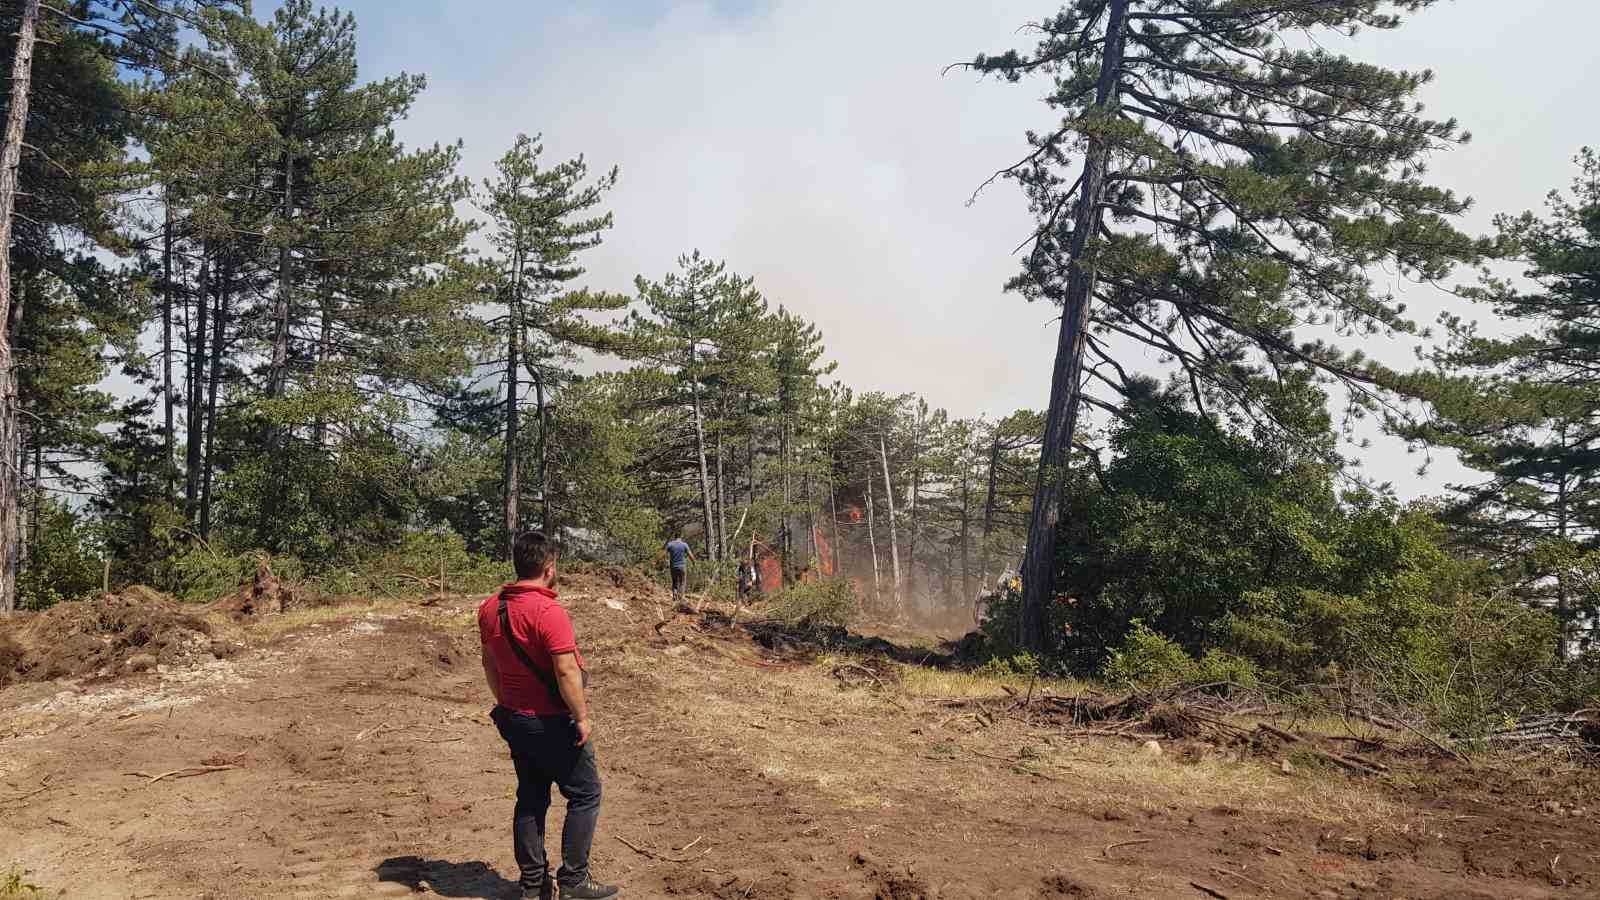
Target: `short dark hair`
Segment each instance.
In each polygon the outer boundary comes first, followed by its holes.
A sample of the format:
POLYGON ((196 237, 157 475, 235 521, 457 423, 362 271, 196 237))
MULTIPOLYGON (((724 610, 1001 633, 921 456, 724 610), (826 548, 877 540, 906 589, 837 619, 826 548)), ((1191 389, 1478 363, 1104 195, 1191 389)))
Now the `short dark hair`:
POLYGON ((513 542, 512 555, 516 574, 519 579, 537 578, 560 557, 559 548, 555 541, 539 531, 526 531, 517 535, 513 542))

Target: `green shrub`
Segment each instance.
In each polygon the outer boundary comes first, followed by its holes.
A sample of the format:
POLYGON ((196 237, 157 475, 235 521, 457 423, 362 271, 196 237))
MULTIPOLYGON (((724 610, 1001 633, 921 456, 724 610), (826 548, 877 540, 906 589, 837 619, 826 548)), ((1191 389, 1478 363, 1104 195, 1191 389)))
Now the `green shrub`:
POLYGON ((1229 682, 1243 686, 1254 686, 1260 681, 1258 666, 1248 658, 1212 648, 1207 650, 1196 664, 1195 678, 1202 683, 1219 682, 1229 682))
POLYGON ((61 601, 80 598, 98 590, 101 582, 101 563, 91 538, 91 529, 81 516, 65 505, 49 499, 40 508, 36 541, 28 548, 29 558, 18 576, 17 587, 21 608, 38 610, 45 609, 61 601))
POLYGON ((191 601, 210 601, 232 593, 255 573, 259 554, 227 554, 215 552, 197 545, 192 545, 165 561, 164 569, 158 586, 176 598, 191 601))
POLYGON ((1040 673, 1041 667, 1039 658, 1033 654, 1023 651, 1008 657, 993 656, 987 660, 974 671, 979 676, 1004 680, 1036 678, 1040 673))
POLYGON ((1108 682, 1144 688, 1156 688, 1184 682, 1195 681, 1200 675, 1200 666, 1175 641, 1152 630, 1142 622, 1135 620, 1132 628, 1121 646, 1113 650, 1100 675, 1108 682))
POLYGON ((853 622, 859 610, 859 604, 853 584, 845 578, 831 578, 792 585, 779 593, 766 610, 767 615, 775 620, 803 627, 833 626, 844 627, 853 622))

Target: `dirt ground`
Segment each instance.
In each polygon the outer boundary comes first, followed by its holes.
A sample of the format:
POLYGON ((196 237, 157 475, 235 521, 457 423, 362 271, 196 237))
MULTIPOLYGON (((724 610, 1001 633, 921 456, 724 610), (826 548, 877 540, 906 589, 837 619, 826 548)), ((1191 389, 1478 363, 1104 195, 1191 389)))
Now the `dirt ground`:
MULTIPOLYGON (((596 876, 622 884, 628 897, 738 900, 984 898, 1571 898, 1600 896, 1600 801, 1584 776, 1549 770, 1529 779, 1421 759, 1379 782, 1189 742, 1150 756, 1136 741, 1074 737, 1005 717, 992 723, 951 717, 929 688, 833 677, 840 660, 768 649, 741 630, 681 620, 654 630, 658 594, 583 576, 566 591, 590 665, 605 799, 594 856, 596 876)), ((242 652, 127 674, 15 685, 0 690, 0 877, 13 867, 53 895, 73 898, 514 897, 510 841, 512 766, 488 718, 470 597, 426 607, 390 603, 298 611, 251 623, 213 622, 213 639, 239 642, 242 652)))

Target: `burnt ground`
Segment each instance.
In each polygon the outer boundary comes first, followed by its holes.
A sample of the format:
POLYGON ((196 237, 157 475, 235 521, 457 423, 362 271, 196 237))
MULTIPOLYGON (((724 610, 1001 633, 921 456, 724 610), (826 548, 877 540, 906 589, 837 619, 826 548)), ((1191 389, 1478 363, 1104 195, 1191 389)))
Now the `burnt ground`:
MULTIPOLYGON (((590 665, 605 796, 595 874, 622 884, 628 897, 723 898, 1211 898, 1572 898, 1600 896, 1600 803, 1585 772, 1459 765, 1422 757, 1391 760, 1390 777, 1362 779, 1304 763, 1293 766, 1196 741, 1169 743, 1157 757, 1124 739, 1075 736, 1017 719, 963 720, 923 694, 889 682, 834 677, 842 658, 755 641, 747 630, 684 619, 653 629, 657 599, 585 576, 567 594, 590 665)), ((511 764, 487 717, 470 597, 427 607, 380 604, 286 613, 269 622, 212 622, 210 640, 238 641, 243 652, 156 664, 150 671, 11 685, 0 692, 0 877, 13 866, 54 895, 76 898, 511 897, 511 764)))

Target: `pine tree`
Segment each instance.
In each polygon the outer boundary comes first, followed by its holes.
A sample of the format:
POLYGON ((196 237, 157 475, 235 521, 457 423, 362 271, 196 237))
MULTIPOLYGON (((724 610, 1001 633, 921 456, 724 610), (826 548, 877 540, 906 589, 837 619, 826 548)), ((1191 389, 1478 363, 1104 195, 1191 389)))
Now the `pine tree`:
MULTIPOLYGON (((78 250, 95 244, 119 251, 127 247, 109 204, 130 174, 122 156, 133 127, 126 87, 118 79, 119 71, 138 72, 175 62, 176 21, 211 3, 152 0, 135 4, 89 0, 53 5, 30 0, 0 9, 0 42, 12 77, 2 97, 5 136, 0 143, 0 407, 0 458, 11 461, 0 480, 0 614, 15 607, 15 578, 23 555, 19 515, 23 470, 43 471, 43 456, 64 433, 92 429, 103 408, 90 413, 80 404, 59 402, 73 379, 88 378, 93 370, 79 361, 14 356, 14 348, 35 354, 82 345, 58 329, 71 320, 109 326, 119 287, 95 258, 78 250), (84 412, 75 423, 35 418, 55 404, 54 412, 84 412), (30 296, 52 305, 39 316, 30 315, 25 302, 30 296), (35 466, 22 465, 24 446, 28 444, 35 466)), ((35 477, 34 505, 41 503, 40 480, 35 477)))
MULTIPOLYGON (((1450 521, 1475 551, 1489 554, 1517 582, 1530 600, 1553 605, 1566 633, 1578 618, 1596 616, 1594 608, 1578 608, 1568 574, 1576 559, 1600 543, 1600 381, 1600 244, 1600 156, 1586 147, 1575 160, 1579 170, 1568 195, 1551 192, 1543 219, 1530 212, 1496 218, 1502 241, 1525 263, 1524 282, 1494 278, 1467 292, 1521 331, 1508 337, 1488 337, 1462 317, 1446 317, 1450 341, 1434 357, 1439 369, 1418 391, 1433 398, 1437 417, 1412 435, 1460 451, 1460 461, 1488 476, 1478 484, 1456 487, 1462 498, 1446 511, 1450 521)), ((1558 649, 1565 654, 1570 640, 1564 633, 1558 649)))
POLYGON ((1076 436, 1084 375, 1117 389, 1127 381, 1084 366, 1090 357, 1122 373, 1112 338, 1146 345, 1177 366, 1199 409, 1295 434, 1293 410, 1320 400, 1317 379, 1348 393, 1355 410, 1381 408, 1400 378, 1354 349, 1296 334, 1303 322, 1362 337, 1411 330, 1401 305, 1375 287, 1367 272, 1380 264, 1419 280, 1436 279, 1483 249, 1447 224, 1467 203, 1422 181, 1425 154, 1465 139, 1454 122, 1425 119, 1413 97, 1431 75, 1386 70, 1314 47, 1301 50, 1280 41, 1281 33, 1395 28, 1402 13, 1432 5, 1428 0, 1078 0, 1037 27, 1044 36, 1034 52, 979 56, 971 67, 1013 82, 1039 72, 1054 82, 1046 102, 1061 118, 1047 132, 1029 134, 1031 152, 1001 173, 1020 182, 1039 221, 1014 289, 1064 307, 1024 564, 1025 600, 1019 635, 1025 647, 1043 644, 1069 450, 1076 436))
POLYGON ((602 233, 613 225, 611 213, 593 213, 617 180, 615 167, 588 184, 588 167, 582 156, 546 168, 539 166, 543 148, 538 137, 519 135, 511 149, 496 163, 497 177, 484 181, 481 205, 496 226, 491 241, 498 254, 495 294, 507 311, 489 326, 503 335, 504 409, 502 436, 503 472, 503 528, 506 551, 521 526, 521 375, 525 371, 534 386, 538 429, 535 452, 541 528, 552 533, 549 403, 557 387, 571 379, 570 366, 577 348, 603 349, 616 343, 616 335, 586 318, 589 313, 620 309, 629 298, 564 289, 586 271, 576 262, 579 254, 600 244, 602 233))
POLYGON ((693 431, 693 466, 698 485, 702 525, 708 557, 720 561, 725 535, 717 528, 716 489, 712 476, 714 425, 709 422, 715 406, 707 385, 716 382, 730 384, 729 396, 736 396, 743 386, 740 371, 756 357, 749 348, 762 345, 761 331, 767 304, 750 280, 728 272, 725 263, 710 261, 696 251, 678 258, 679 272, 669 273, 659 282, 636 278, 637 292, 648 314, 636 310, 629 316, 629 355, 646 358, 672 375, 664 402, 687 411, 693 431))
MULTIPOLYGON (((260 279, 255 292, 268 302, 235 310, 243 350, 261 353, 249 405, 240 412, 256 419, 255 453, 238 453, 231 485, 251 496, 253 541, 280 550, 292 536, 310 534, 292 521, 294 514, 320 515, 316 504, 325 497, 288 473, 321 470, 346 458, 337 451, 346 440, 370 453, 389 446, 401 456, 380 464, 358 452, 347 458, 370 468, 343 470, 346 478, 374 478, 373 491, 408 454, 397 436, 449 393, 470 362, 466 352, 479 331, 468 310, 472 299, 464 242, 472 227, 455 216, 454 206, 467 195, 467 183, 455 175, 459 147, 404 148, 392 131, 423 87, 422 78, 404 75, 358 84, 353 17, 314 9, 307 0, 290 0, 266 26, 242 17, 224 17, 213 47, 239 79, 227 108, 250 128, 249 158, 232 162, 255 180, 249 188, 222 194, 216 181, 203 180, 200 189, 222 204, 242 204, 234 222, 258 217, 264 268, 254 273, 233 255, 200 260, 204 283, 221 273, 260 279)), ((195 381, 209 397, 217 366, 195 381)), ((235 524, 245 526, 243 503, 235 503, 235 524)), ((201 311, 211 286, 199 285, 201 311)))
POLYGON ((779 529, 779 548, 784 574, 791 578, 795 567, 792 519, 802 510, 808 515, 808 556, 814 555, 815 529, 812 498, 808 492, 802 498, 796 482, 808 484, 816 467, 814 461, 801 455, 814 446, 812 421, 815 404, 821 390, 820 379, 836 370, 836 364, 822 362, 825 352, 821 333, 816 326, 780 306, 771 321, 770 369, 774 381, 771 411, 776 418, 782 508, 779 529))

